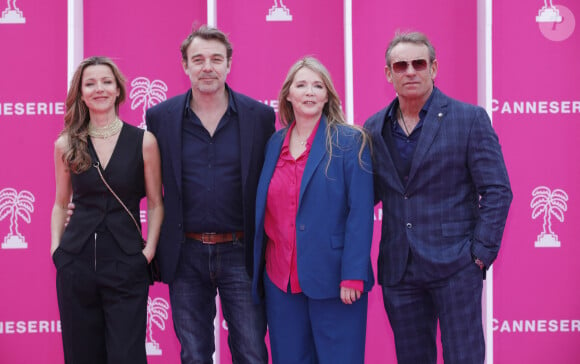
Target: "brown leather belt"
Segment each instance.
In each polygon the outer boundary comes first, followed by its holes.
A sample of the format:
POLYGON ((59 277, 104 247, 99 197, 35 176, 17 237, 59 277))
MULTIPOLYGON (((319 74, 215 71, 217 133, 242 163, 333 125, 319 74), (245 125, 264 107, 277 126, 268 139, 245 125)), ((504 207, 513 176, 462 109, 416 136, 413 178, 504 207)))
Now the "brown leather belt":
POLYGON ((215 244, 235 241, 239 240, 243 238, 243 232, 220 233, 210 232, 202 233, 198 233, 186 232, 185 236, 190 239, 197 240, 205 244, 209 244, 211 245, 215 244))

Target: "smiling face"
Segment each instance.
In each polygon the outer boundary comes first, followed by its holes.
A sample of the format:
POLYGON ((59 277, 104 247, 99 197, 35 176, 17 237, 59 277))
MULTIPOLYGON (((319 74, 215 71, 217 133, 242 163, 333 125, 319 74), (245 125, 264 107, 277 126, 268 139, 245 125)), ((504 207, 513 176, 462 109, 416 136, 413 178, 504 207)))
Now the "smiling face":
POLYGON ((404 42, 398 44, 392 49, 390 54, 389 65, 385 67, 385 71, 388 82, 392 83, 395 90, 400 98, 411 100, 427 100, 433 88, 433 82, 437 74, 438 65, 436 60, 430 61, 429 51, 426 45, 404 42), (414 66, 422 66, 422 61, 426 61, 427 67, 417 70, 414 66), (398 64, 399 67, 395 67, 396 62, 406 62, 406 68, 402 67, 403 63, 398 64))
POLYGON ((287 98, 291 105, 296 119, 303 118, 320 118, 322 114, 325 105, 328 101, 328 93, 327 88, 322 79, 316 72, 306 67, 297 71, 290 86, 287 98))
POLYGON ((208 94, 214 94, 224 89, 226 78, 230 70, 231 60, 227 58, 226 46, 218 40, 206 40, 199 37, 195 37, 187 49, 187 59, 182 62, 184 70, 191 82, 192 91, 195 93, 208 94))
POLYGON ((108 65, 100 64, 88 66, 83 70, 81 85, 81 99, 87 107, 91 115, 100 114, 115 114, 115 104, 120 93, 120 89, 118 85, 114 74, 112 70, 108 65))

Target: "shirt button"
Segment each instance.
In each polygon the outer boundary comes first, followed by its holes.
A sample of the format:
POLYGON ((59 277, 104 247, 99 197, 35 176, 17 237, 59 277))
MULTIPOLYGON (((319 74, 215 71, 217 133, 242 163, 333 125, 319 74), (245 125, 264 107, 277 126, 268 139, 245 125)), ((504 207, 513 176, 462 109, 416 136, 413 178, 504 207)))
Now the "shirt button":
POLYGON ((407 223, 406 226, 409 230, 410 229, 412 228, 412 224, 411 223, 407 223))
POLYGON ((305 224, 304 226, 303 224, 299 226, 300 231, 304 231, 305 229, 305 224))
POLYGON ((404 199, 407 200, 408 200, 408 196, 406 195, 404 195, 404 199))

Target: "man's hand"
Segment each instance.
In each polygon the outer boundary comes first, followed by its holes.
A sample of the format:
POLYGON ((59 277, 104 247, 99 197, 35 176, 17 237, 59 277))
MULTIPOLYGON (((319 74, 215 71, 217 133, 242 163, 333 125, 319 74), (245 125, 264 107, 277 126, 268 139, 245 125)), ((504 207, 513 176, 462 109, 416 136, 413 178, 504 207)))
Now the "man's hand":
POLYGON ((70 221, 70 217, 73 215, 75 207, 74 203, 70 202, 67 206, 67 217, 65 222, 65 226, 67 226, 70 221))

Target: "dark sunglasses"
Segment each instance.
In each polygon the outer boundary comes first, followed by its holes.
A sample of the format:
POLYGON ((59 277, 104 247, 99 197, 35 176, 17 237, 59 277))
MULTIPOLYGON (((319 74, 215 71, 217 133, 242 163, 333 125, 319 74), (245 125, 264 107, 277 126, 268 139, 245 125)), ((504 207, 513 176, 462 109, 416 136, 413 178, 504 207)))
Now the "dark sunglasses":
POLYGON ((423 59, 416 59, 409 62, 405 61, 400 61, 392 63, 391 68, 395 73, 402 73, 407 71, 409 65, 410 63, 415 70, 416 71, 422 71, 426 69, 428 64, 427 60, 423 59))

